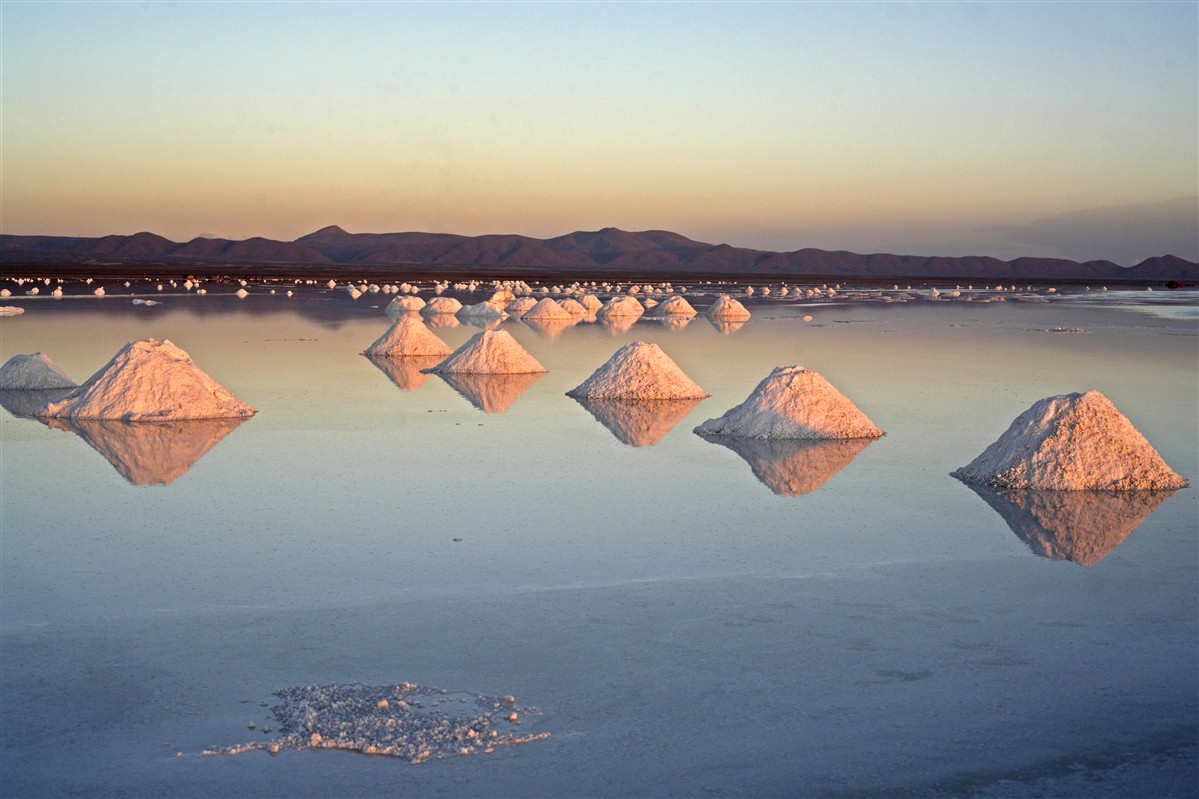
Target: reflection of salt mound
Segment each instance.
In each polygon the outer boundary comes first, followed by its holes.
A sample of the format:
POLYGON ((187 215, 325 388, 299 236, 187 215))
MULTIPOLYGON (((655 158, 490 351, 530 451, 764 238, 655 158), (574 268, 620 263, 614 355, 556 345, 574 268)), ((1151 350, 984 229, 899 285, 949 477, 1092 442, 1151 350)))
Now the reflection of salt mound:
POLYGON ((1016 418, 1006 432, 973 461, 952 474, 962 480, 1006 488, 1068 490, 1158 490, 1183 488, 1188 483, 1169 468, 1149 443, 1103 394, 1096 391, 1043 398, 1016 418))
POLYGON ((384 334, 361 354, 371 356, 406 357, 415 356, 448 356, 453 351, 445 343, 429 330, 418 316, 408 315, 393 324, 384 334))
POLYGON ((639 400, 575 397, 576 401, 589 412, 621 442, 628 445, 638 447, 655 445, 684 417, 700 403, 700 398, 665 400, 639 400))
POLYGON ((610 335, 619 335, 628 332, 638 321, 640 317, 634 316, 607 316, 599 319, 599 323, 610 335))
POLYGON ((420 311, 424 316, 430 316, 446 314, 451 315, 456 314, 463 306, 457 299, 445 297, 436 297, 428 302, 420 311))
POLYGON ((661 303, 655 310, 655 316, 660 317, 692 317, 697 315, 697 311, 690 304, 686 299, 679 295, 674 295, 661 303))
POLYGON ((246 417, 253 415, 256 410, 237 399, 194 364, 189 355, 168 340, 145 339, 126 344, 106 366, 61 400, 50 404, 37 415, 44 417, 99 419, 119 419, 127 421, 154 421, 246 417))
POLYGON ((650 399, 654 400, 701 398, 711 396, 695 383, 655 344, 644 342, 631 342, 620 349, 585 381, 567 394, 574 397, 621 399, 650 399))
POLYGON ((445 382, 477 408, 486 413, 505 413, 532 384, 543 377, 545 373, 481 374, 447 372, 438 374, 445 382))
POLYGON ((627 296, 613 297, 601 306, 596 315, 601 318, 618 317, 638 317, 644 314, 644 307, 635 297, 627 296))
POLYGON ((245 418, 213 419, 193 419, 176 421, 132 422, 104 419, 51 419, 48 426, 75 433, 110 462, 123 477, 134 485, 167 485, 183 475, 216 444, 243 422, 245 418))
POLYGON ((390 686, 371 686, 353 684, 295 687, 274 692, 282 701, 270 709, 279 727, 279 737, 272 741, 257 741, 231 747, 206 750, 205 755, 233 755, 259 750, 339 749, 406 759, 415 764, 452 755, 459 756, 492 751, 496 746, 525 744, 550 737, 547 732, 518 734, 510 715, 525 724, 540 714, 535 708, 516 705, 511 697, 491 696, 470 691, 447 691, 406 683, 390 686))
POLYGON ((709 322, 717 331, 723 335, 730 335, 738 331, 745 326, 745 320, 735 320, 713 319, 709 318, 709 322))
POLYGON ((414 356, 398 358, 375 356, 366 357, 397 386, 404 391, 415 391, 428 379, 429 375, 425 370, 431 369, 445 359, 441 356, 414 356))
POLYGON ((39 411, 49 403, 61 399, 72 391, 71 387, 45 390, 0 390, 0 406, 16 417, 25 418, 37 416, 39 411))
POLYGON ((748 320, 752 314, 739 302, 726 294, 720 296, 707 312, 708 317, 715 320, 748 320))
POLYGON ((754 475, 775 494, 793 496, 808 494, 820 488, 833 476, 843 469, 864 449, 875 440, 870 438, 860 438, 833 440, 767 439, 736 438, 725 436, 704 436, 705 440, 725 446, 738 454, 749 464, 754 475))
POLYGON ((690 317, 684 317, 677 316, 673 317, 662 317, 657 320, 662 327, 672 331, 679 331, 687 327, 693 319, 690 317))
POLYGON ((448 373, 452 372, 490 374, 539 373, 548 371, 508 333, 502 329, 477 333, 431 372, 448 373))
POLYGON ((1035 554, 1052 559, 1067 560, 1086 566, 1095 565, 1127 538, 1157 507, 1173 494, 1174 490, 1156 491, 1066 491, 1023 489, 993 489, 982 484, 966 482, 968 486, 997 511, 1011 529, 1035 554))
POLYGON ((40 352, 14 355, 0 367, 0 390, 38 391, 51 389, 74 388, 78 385, 47 356, 40 352))
POLYGON ((704 435, 716 435, 762 439, 834 439, 877 438, 883 434, 855 405, 819 374, 799 366, 776 367, 764 380, 762 380, 746 400, 720 417, 705 422, 694 431, 704 435))
POLYGON ((413 312, 418 312, 424 308, 426 304, 424 300, 415 296, 407 295, 394 298, 386 307, 386 313, 393 315, 398 315, 413 312))
POLYGON ((524 313, 522 319, 527 320, 560 321, 569 321, 573 319, 572 315, 560 306, 554 299, 547 297, 542 299, 524 313))
POLYGON ((565 320, 554 320, 532 319, 526 317, 521 320, 524 324, 533 330, 540 336, 549 340, 554 340, 565 330, 574 326, 578 321, 571 317, 565 320))

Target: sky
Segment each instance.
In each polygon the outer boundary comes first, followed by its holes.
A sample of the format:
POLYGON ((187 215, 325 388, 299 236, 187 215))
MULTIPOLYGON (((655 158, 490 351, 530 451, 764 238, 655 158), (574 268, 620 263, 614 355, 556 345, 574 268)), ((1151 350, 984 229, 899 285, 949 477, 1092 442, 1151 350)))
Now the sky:
POLYGON ((2 233, 93 236, 149 230, 181 242, 199 235, 290 240, 332 223, 354 232, 520 233, 541 238, 604 227, 672 230, 702 241, 784 251, 806 247, 926 255, 1050 256, 1131 263, 1168 252, 1199 261, 1199 2, 822 3, 576 2, 0 2, 0 229, 2 233))

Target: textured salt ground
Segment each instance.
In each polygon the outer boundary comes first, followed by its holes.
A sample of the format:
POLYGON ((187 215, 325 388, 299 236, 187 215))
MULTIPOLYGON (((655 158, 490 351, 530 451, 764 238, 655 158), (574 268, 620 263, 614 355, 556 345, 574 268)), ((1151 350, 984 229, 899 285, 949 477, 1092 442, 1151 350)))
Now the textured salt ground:
POLYGON ((517 705, 514 697, 488 695, 471 691, 450 691, 405 683, 388 686, 371 686, 354 683, 286 688, 274 693, 281 701, 270 708, 281 733, 278 738, 204 750, 204 755, 236 755, 251 751, 265 750, 274 754, 284 750, 335 749, 400 758, 416 764, 453 755, 490 754, 499 746, 519 745, 549 738, 549 732, 523 732, 520 725, 540 715, 536 708, 517 705))
POLYGON ((14 355, 0 367, 0 390, 22 390, 37 391, 66 388, 74 388, 78 385, 47 356, 40 352, 14 355))

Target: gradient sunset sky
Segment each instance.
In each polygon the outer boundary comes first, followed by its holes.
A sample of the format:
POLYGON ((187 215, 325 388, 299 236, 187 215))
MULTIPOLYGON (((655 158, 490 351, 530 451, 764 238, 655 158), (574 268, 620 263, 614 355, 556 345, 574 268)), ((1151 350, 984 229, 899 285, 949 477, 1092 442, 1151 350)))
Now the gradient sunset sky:
POLYGON ((11 2, 0 2, 2 233, 88 236, 149 230, 181 242, 202 234, 290 240, 330 223, 354 232, 427 231, 552 236, 586 228, 669 229, 700 240, 776 250, 808 247, 921 254, 1041 255, 1131 263, 1168 252, 1199 260, 1199 4, 1194 2, 830 3, 633 3, 11 2))

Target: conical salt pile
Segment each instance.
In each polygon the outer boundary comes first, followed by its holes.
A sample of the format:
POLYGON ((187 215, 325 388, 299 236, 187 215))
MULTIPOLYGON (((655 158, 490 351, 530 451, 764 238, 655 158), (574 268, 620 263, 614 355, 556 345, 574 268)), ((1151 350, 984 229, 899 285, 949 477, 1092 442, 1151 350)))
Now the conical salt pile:
POLYGON ((656 308, 655 315, 659 317, 691 317, 696 316, 697 312, 686 299, 678 295, 674 295, 664 301, 656 308))
POLYGON ((586 316, 590 313, 587 308, 577 301, 572 298, 567 298, 559 303, 562 309, 572 316, 586 316))
POLYGON ((1037 402, 1014 420, 1007 431, 970 464, 952 473, 958 479, 1004 488, 1067 490, 1157 490, 1183 488, 1188 482, 1168 467, 1158 453, 1102 393, 1093 391, 1048 397, 1037 402))
POLYGON ((505 311, 490 302, 483 302, 476 304, 463 306, 456 312, 456 316, 463 319, 480 320, 500 320, 507 317, 505 311))
POLYGON ((552 321, 556 320, 569 321, 573 319, 572 315, 568 312, 552 298, 546 297, 539 301, 523 314, 522 318, 526 320, 535 320, 552 321))
POLYGON ((716 302, 709 309, 707 314, 710 319, 717 320, 745 320, 750 318, 751 314, 740 302, 726 294, 720 296, 716 302))
POLYGON ((830 439, 877 438, 884 434, 856 406, 818 373, 799 366, 784 366, 776 368, 759 384, 745 401, 718 418, 708 420, 694 430, 697 434, 763 439, 830 439))
POLYGON ((584 294, 579 301, 582 306, 589 312, 596 312, 605 305, 600 299, 593 294, 584 294))
POLYGON ((518 318, 522 318, 525 312, 536 306, 539 302, 530 297, 524 297, 512 301, 506 306, 505 311, 511 316, 518 318))
POLYGON ((615 297, 609 300, 597 311, 597 316, 604 317, 638 317, 644 314, 644 307, 635 297, 629 296, 615 297))
POLYGON ((391 326, 384 334, 365 350, 361 354, 369 356, 405 357, 426 356, 449 356, 453 350, 428 329, 419 317, 407 315, 391 326))
POLYGON ((652 400, 702 398, 711 396, 687 376, 656 344, 634 341, 621 348, 586 380, 566 395, 578 398, 641 399, 652 400))
POLYGON ((237 399, 194 364, 189 355, 168 340, 147 339, 131 342, 124 346, 106 366, 61 400, 50 403, 36 415, 43 417, 98 419, 119 419, 127 421, 153 421, 245 417, 253 415, 256 410, 237 399))
POLYGON ((489 330, 476 334, 439 365, 426 371, 437 373, 514 374, 547 372, 548 371, 507 332, 502 330, 489 330))
POLYGON ((12 356, 0 369, 0 390, 19 390, 28 391, 67 388, 73 388, 78 385, 65 374, 51 359, 40 352, 29 354, 20 354, 12 356))
POLYGON ((415 296, 403 296, 394 298, 385 309, 387 313, 405 313, 414 311, 418 312, 426 306, 425 300, 415 296))
POLYGON ((423 315, 456 314, 462 307, 461 302, 456 299, 447 297, 436 297, 428 302, 420 311, 423 315))

